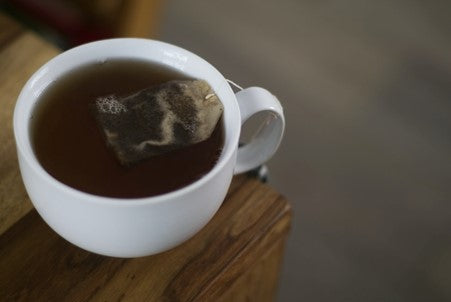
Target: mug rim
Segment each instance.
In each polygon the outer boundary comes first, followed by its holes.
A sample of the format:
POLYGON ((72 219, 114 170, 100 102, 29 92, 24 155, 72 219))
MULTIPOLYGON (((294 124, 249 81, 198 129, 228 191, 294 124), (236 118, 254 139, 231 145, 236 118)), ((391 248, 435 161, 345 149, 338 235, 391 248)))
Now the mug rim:
MULTIPOLYGON (((126 207, 165 202, 176 199, 202 186, 221 171, 233 157, 237 147, 241 128, 240 119, 240 113, 234 92, 222 74, 211 64, 191 51, 175 45, 157 40, 140 38, 111 38, 87 43, 62 52, 46 62, 30 77, 22 88, 15 105, 13 117, 13 129, 17 150, 30 168, 40 177, 63 193, 73 195, 80 202, 91 202, 109 205, 126 207), (237 119, 236 125, 230 125, 237 130, 228 131, 224 117, 225 134, 223 151, 212 169, 205 174, 199 179, 185 186, 169 192, 153 196, 133 198, 122 198, 97 195, 76 189, 62 182, 47 172, 38 161, 32 147, 29 130, 31 115, 41 94, 56 78, 49 78, 39 92, 34 86, 37 81, 48 75, 49 69, 60 60, 69 59, 72 55, 89 48, 113 47, 127 42, 132 45, 140 45, 149 47, 152 43, 154 48, 168 49, 191 57, 209 69, 222 84, 215 91, 220 90, 225 94, 229 95, 236 101, 228 102, 227 110, 231 111, 228 117, 237 119), (230 141, 227 145, 227 132, 230 132, 230 141), (24 110, 29 113, 25 117, 24 110)), ((140 57, 124 53, 123 58, 138 58, 145 59, 144 55, 140 57)), ((67 69, 62 73, 66 73, 72 69, 67 69)), ((226 105, 223 101, 225 114, 226 105)), ((159 63, 164 63, 157 59, 159 63)), ((77 66, 82 66, 79 62, 77 66)), ((148 59, 153 58, 149 55, 148 59)))

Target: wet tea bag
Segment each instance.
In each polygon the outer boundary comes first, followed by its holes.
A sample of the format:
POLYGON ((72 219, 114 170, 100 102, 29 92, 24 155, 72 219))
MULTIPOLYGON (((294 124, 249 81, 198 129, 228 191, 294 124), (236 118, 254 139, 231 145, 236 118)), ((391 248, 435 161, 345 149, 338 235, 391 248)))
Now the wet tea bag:
POLYGON ((147 158, 201 142, 209 138, 216 126, 223 112, 223 105, 207 82, 203 80, 174 80, 142 90, 126 97, 120 97, 113 95, 97 98, 92 106, 94 115, 104 135, 107 145, 111 147, 121 164, 127 166, 147 158))

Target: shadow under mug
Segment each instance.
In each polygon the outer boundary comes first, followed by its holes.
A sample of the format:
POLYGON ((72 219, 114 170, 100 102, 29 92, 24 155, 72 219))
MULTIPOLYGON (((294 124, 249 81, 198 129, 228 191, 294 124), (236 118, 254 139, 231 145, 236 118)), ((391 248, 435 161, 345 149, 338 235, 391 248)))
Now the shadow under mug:
POLYGON ((277 149, 283 136, 285 122, 282 108, 277 98, 263 88, 253 87, 244 89, 235 94, 224 77, 210 64, 198 56, 182 48, 155 40, 128 38, 121 38, 93 42, 66 51, 52 59, 35 72, 22 89, 15 107, 13 125, 21 174, 28 194, 34 206, 43 219, 51 228, 68 241, 86 250, 104 255, 119 257, 135 257, 155 254, 169 249, 187 240, 207 224, 222 204, 234 174, 247 171, 260 165, 269 159, 277 149), (39 163, 34 153, 30 138, 30 120, 35 106, 44 90, 61 76, 80 65, 107 60, 116 58, 129 58, 146 60, 150 62, 170 66, 192 77, 206 80, 212 87, 224 105, 223 117, 225 136, 223 151, 215 167, 199 180, 185 187, 162 195, 146 198, 124 199, 97 196, 74 189, 60 182, 47 173, 39 163), (238 147, 241 127, 248 118, 261 111, 269 111, 271 118, 261 128, 250 142, 242 147, 238 147))

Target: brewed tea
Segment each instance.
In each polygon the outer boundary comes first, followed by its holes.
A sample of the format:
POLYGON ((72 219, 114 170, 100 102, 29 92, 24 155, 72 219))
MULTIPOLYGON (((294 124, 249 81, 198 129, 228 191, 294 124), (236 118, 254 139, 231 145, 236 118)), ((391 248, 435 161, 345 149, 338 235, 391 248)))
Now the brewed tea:
POLYGON ((212 169, 220 156, 224 142, 224 133, 223 120, 219 121, 210 137, 206 140, 196 144, 150 158, 128 167, 120 164, 105 143, 102 134, 90 109, 89 104, 98 97, 112 94, 121 96, 169 81, 191 79, 184 74, 168 67, 138 60, 122 59, 116 59, 82 66, 64 75, 43 92, 34 111, 31 126, 31 136, 35 153, 39 162, 48 173, 61 182, 78 190, 97 195, 121 198, 135 198, 153 196, 173 191, 196 181, 212 169))

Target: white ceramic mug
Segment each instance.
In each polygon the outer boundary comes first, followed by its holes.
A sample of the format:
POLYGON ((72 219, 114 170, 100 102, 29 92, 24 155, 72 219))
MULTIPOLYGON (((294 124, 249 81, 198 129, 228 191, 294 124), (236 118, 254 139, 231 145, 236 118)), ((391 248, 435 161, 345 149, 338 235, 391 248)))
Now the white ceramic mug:
POLYGON ((28 194, 36 209, 49 226, 65 239, 82 248, 99 254, 120 257, 136 257, 158 253, 169 249, 185 241, 201 229, 214 215, 224 200, 233 175, 254 168, 268 160, 275 152, 281 140, 285 125, 282 107, 276 97, 264 89, 255 87, 245 89, 235 94, 224 77, 210 64, 198 56, 184 49, 162 42, 144 39, 126 38, 99 41, 83 45, 69 50, 55 57, 40 68, 28 81, 19 95, 14 114, 14 131, 21 174, 28 194), (126 58, 141 59, 170 66, 177 69, 190 76, 206 80, 212 87, 224 105, 224 114, 225 142, 222 154, 213 169, 199 180, 187 186, 163 195, 145 198, 127 199, 112 198, 92 195, 67 186, 48 174, 38 162, 30 142, 30 118, 42 92, 62 75, 82 64, 107 60, 115 58, 126 58), (261 111, 270 111, 273 117, 245 147, 238 147, 241 126, 250 116, 261 111))

